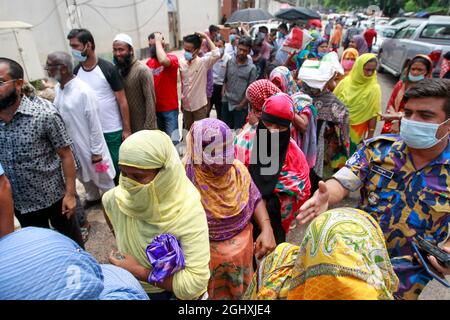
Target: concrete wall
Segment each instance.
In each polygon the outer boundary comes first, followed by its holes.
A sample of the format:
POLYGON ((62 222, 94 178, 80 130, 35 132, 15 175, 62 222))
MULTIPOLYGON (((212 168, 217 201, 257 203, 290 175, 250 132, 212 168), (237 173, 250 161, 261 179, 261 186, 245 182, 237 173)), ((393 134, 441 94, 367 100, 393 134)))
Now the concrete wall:
MULTIPOLYGON (((32 31, 38 48, 40 59, 43 64, 48 53, 52 51, 61 50, 65 51, 69 50, 68 43, 66 36, 72 27, 78 27, 78 19, 81 23, 81 26, 90 30, 93 34, 96 42, 97 52, 101 55, 106 56, 111 55, 113 38, 118 33, 122 32, 127 33, 132 37, 137 49, 147 47, 147 37, 151 32, 160 31, 165 35, 166 41, 171 41, 171 46, 175 45, 169 34, 169 24, 167 0, 109 0, 77 1, 79 10, 77 15, 74 10, 71 16, 64 0, 0 0, 0 20, 18 20, 35 25, 32 31)), ((219 22, 220 0, 174 0, 179 6, 179 15, 180 36, 208 28, 210 24, 219 22)), ((68 0, 68 4, 72 4, 74 0, 68 0)))
POLYGON ((179 7, 179 11, 181 38, 186 35, 199 31, 206 31, 211 24, 219 24, 222 16, 220 15, 221 11, 221 0, 178 0, 179 7))

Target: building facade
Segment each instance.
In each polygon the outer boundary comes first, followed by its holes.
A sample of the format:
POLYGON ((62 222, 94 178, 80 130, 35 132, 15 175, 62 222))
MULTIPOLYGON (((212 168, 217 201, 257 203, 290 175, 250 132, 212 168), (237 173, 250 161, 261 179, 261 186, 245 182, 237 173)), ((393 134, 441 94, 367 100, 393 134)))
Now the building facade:
POLYGON ((147 48, 148 44, 147 38, 150 33, 156 31, 162 32, 172 48, 177 46, 184 35, 199 31, 203 31, 211 24, 217 24, 219 20, 221 0, 121 0, 113 1, 103 0, 83 1, 69 0, 65 1, 57 0, 41 0, 37 1, 23 0, 0 0, 0 21, 21 21, 33 25, 32 33, 37 45, 40 61, 44 64, 48 53, 54 51, 68 51, 69 47, 66 37, 70 29, 82 27, 88 29, 93 33, 96 43, 96 51, 102 56, 107 58, 112 56, 112 41, 117 33, 128 33, 133 39, 136 51, 147 48))

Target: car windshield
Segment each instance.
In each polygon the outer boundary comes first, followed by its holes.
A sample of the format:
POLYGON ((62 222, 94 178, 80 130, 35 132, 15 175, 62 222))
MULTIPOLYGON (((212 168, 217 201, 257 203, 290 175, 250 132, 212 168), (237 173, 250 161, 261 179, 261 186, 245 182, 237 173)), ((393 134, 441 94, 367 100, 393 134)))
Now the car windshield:
POLYGON ((387 37, 392 38, 394 35, 396 31, 396 29, 392 28, 385 28, 381 30, 380 29, 380 33, 382 37, 387 37))
POLYGON ((430 24, 425 27, 421 34, 421 37, 424 38, 439 39, 446 40, 450 40, 450 25, 436 24, 430 24))

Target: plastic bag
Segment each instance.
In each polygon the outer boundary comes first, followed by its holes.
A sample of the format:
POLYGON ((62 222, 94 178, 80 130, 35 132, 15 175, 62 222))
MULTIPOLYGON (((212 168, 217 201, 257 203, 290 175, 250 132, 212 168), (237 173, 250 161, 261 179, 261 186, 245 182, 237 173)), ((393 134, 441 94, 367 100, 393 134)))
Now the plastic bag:
POLYGON ((306 48, 307 45, 311 42, 312 38, 312 37, 307 30, 303 30, 298 27, 294 27, 284 42, 282 48, 282 50, 292 54, 293 51, 301 51, 306 48))
POLYGON ((179 271, 185 268, 185 258, 178 240, 172 234, 163 234, 154 238, 151 244, 147 247, 146 252, 148 259, 153 268, 148 280, 149 283, 159 283, 179 271))

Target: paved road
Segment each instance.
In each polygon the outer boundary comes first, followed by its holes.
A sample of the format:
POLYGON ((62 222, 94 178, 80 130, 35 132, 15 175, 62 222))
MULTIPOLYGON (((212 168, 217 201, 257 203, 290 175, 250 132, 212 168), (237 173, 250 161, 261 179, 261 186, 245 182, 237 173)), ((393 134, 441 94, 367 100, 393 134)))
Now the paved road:
MULTIPOLYGON (((95 207, 88 211, 88 219, 91 225, 91 230, 89 239, 86 245, 86 249, 94 255, 100 263, 107 263, 109 254, 115 247, 114 239, 106 223, 101 210, 100 207, 95 207)), ((435 281, 433 281, 425 289, 420 298, 424 300, 431 299, 437 299, 450 300, 450 289, 447 289, 435 281)), ((383 109, 386 106, 392 89, 396 82, 394 78, 389 75, 381 74, 383 75, 379 75, 379 80, 383 94, 382 100, 383 109)), ((302 238, 305 228, 297 227, 291 231, 287 240, 298 245, 302 238)), ((358 194, 354 193, 347 199, 336 207, 356 207, 358 200, 358 194)), ((82 187, 78 187, 82 198, 84 193, 82 187)), ((380 123, 377 128, 380 133, 382 123, 380 123)))

